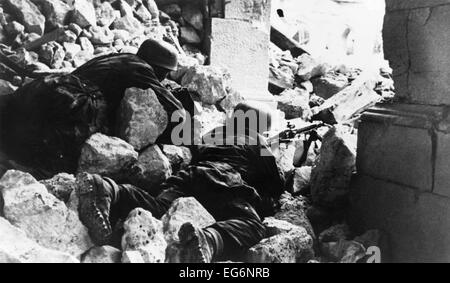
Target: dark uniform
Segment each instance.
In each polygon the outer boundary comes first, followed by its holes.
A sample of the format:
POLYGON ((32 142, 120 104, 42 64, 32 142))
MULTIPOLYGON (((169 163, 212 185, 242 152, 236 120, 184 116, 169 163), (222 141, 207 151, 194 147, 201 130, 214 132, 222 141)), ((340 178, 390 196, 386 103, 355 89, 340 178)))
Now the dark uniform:
MULTIPOLYGON (((0 102, 0 141, 2 154, 0 154, 2 171, 16 167, 7 160, 12 159, 32 170, 27 170, 38 178, 47 178, 61 172, 75 173, 81 148, 86 139, 96 132, 101 132, 108 135, 114 135, 114 130, 116 111, 127 88, 134 87, 145 89, 151 88, 156 94, 160 102, 170 116, 174 111, 183 109, 181 103, 166 89, 160 83, 152 67, 138 56, 131 54, 112 54, 95 58, 68 75, 54 75, 38 79, 20 88, 14 93, 3 98, 0 102)), ((157 142, 169 142, 171 129, 175 124, 169 124, 166 130, 157 142)))
POLYGON ((209 145, 199 146, 193 154, 194 158, 190 166, 185 170, 180 171, 175 175, 170 177, 163 186, 163 190, 157 197, 153 197, 142 189, 131 185, 116 185, 113 181, 109 180, 110 185, 114 186, 114 191, 111 204, 110 219, 113 225, 119 219, 125 219, 132 209, 140 207, 151 212, 155 217, 160 218, 166 213, 173 201, 181 197, 194 197, 210 212, 217 222, 208 228, 218 232, 223 243, 223 252, 219 258, 224 259, 235 258, 250 247, 256 244, 266 236, 266 231, 261 218, 273 214, 274 203, 278 200, 284 189, 284 178, 276 163, 274 156, 267 156, 261 155, 261 150, 269 150, 261 138, 258 145, 229 145, 221 146, 209 145))

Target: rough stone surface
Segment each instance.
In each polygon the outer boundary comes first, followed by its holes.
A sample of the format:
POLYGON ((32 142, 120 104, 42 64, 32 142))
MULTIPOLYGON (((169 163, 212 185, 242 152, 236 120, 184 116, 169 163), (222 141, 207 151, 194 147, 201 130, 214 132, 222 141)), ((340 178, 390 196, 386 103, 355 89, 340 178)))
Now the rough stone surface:
POLYGON ((113 247, 109 246, 104 246, 100 247, 94 247, 92 248, 83 255, 81 259, 81 263, 119 263, 121 262, 122 252, 119 250, 113 247))
MULTIPOLYGON (((316 110, 320 111, 326 109, 331 110, 336 121, 340 122, 344 122, 349 120, 381 101, 382 97, 374 91, 376 81, 374 75, 366 73, 368 74, 362 74, 352 82, 352 84, 333 96, 329 99, 316 110)), ((319 112, 313 111, 314 115, 319 112)))
POLYGON ((322 254, 325 258, 327 258, 332 261, 336 262, 345 263, 357 263, 360 259, 364 258, 366 254, 366 250, 360 243, 353 241, 340 240, 336 242, 331 242, 323 244, 321 248, 322 254))
POLYGON ((91 32, 92 36, 90 40, 93 44, 98 45, 107 45, 111 44, 114 40, 114 35, 111 30, 107 27, 102 27, 94 26, 96 27, 91 27, 89 31, 91 32))
POLYGON ((131 176, 130 178, 133 184, 138 185, 136 186, 150 190, 155 189, 169 177, 172 173, 170 162, 167 157, 163 154, 161 150, 157 145, 153 145, 142 152, 139 156, 137 163, 134 164, 131 170, 131 176))
POLYGON ((350 235, 350 230, 347 224, 339 224, 330 227, 322 232, 319 236, 319 242, 322 243, 333 242, 337 242, 341 240, 348 240, 348 239, 350 235))
POLYGON ((173 171, 177 171, 181 169, 185 169, 190 163, 192 159, 192 154, 189 148, 188 147, 169 145, 162 145, 162 150, 163 152, 169 160, 173 171))
POLYGON ((165 260, 165 252, 167 245, 166 241, 164 239, 162 225, 161 221, 154 218, 151 213, 138 207, 136 210, 131 211, 127 219, 124 224, 124 228, 125 232, 122 238, 122 249, 124 252, 129 251, 139 251, 145 263, 163 263, 165 260))
POLYGON ((302 192, 310 186, 310 181, 312 169, 312 167, 308 166, 305 166, 295 169, 294 173, 293 186, 292 193, 298 193, 302 192))
POLYGON ((337 126, 332 128, 325 134, 320 152, 320 155, 317 161, 317 165, 313 168, 311 176, 311 191, 313 202, 320 205, 334 207, 342 205, 347 199, 351 178, 356 169, 356 136, 349 134, 345 128, 337 126))
POLYGON ((71 60, 82 50, 81 46, 75 43, 64 43, 63 46, 64 46, 65 54, 65 59, 70 61, 71 60))
POLYGON ((2 217, 0 217, 0 262, 5 263, 78 263, 79 261, 70 254, 44 248, 28 238, 24 232, 10 223, 2 217))
POLYGON ((183 198, 178 199, 172 204, 167 213, 163 216, 161 220, 163 224, 163 229, 166 240, 168 244, 179 241, 178 236, 178 230, 183 224, 187 222, 191 222, 195 227, 202 228, 208 227, 216 222, 209 212, 193 197, 183 198))
POLYGON ((35 4, 28 0, 5 0, 5 3, 10 10, 13 15, 16 16, 20 23, 24 25, 27 32, 31 33, 35 33, 41 36, 44 32, 45 24, 45 17, 41 13, 35 4))
POLYGON ((213 18, 211 25, 211 50, 210 59, 211 65, 222 66, 226 67, 230 72, 232 79, 232 87, 243 95, 247 99, 255 98, 264 99, 272 99, 267 89, 269 74, 269 33, 256 27, 252 23, 242 21, 229 19, 213 18))
POLYGON ((115 9, 111 6, 110 2, 102 2, 100 6, 96 8, 96 16, 98 25, 108 27, 112 24, 117 17, 118 16, 115 9))
POLYGON ((284 112, 286 119, 292 119, 301 118, 307 120, 311 115, 311 111, 309 105, 309 93, 298 88, 294 89, 290 89, 286 90, 277 97, 278 105, 278 109, 284 112))
POLYGON ((144 90, 136 88, 131 88, 126 90, 124 97, 120 105, 119 112, 119 117, 118 132, 119 136, 139 150, 149 145, 154 144, 158 137, 163 133, 166 128, 170 118, 159 101, 154 91, 150 89, 144 90))
POLYGON ((281 197, 279 201, 280 205, 280 211, 275 214, 274 218, 279 220, 283 220, 288 222, 294 225, 305 228, 309 235, 313 238, 315 238, 315 235, 311 225, 306 215, 306 202, 304 198, 300 196, 298 197, 294 197, 288 193, 284 193, 281 197))
POLYGON ((106 136, 102 134, 98 133, 91 136, 85 143, 82 149, 79 161, 78 172, 87 172, 92 174, 96 174, 113 177, 121 176, 125 168, 136 161, 138 157, 138 153, 134 150, 132 146, 119 138, 106 136))
POLYGON ((293 230, 299 226, 297 226, 292 224, 286 221, 277 219, 273 217, 268 217, 264 219, 263 223, 264 225, 267 229, 267 236, 270 237, 283 233, 287 233, 293 230))
POLYGON ((65 173, 61 173, 50 179, 39 181, 46 186, 47 190, 57 198, 62 201, 66 203, 68 202, 71 194, 76 188, 76 179, 73 175, 65 173))
POLYGON ((179 56, 178 65, 177 70, 170 73, 170 78, 176 82, 181 84, 182 79, 185 75, 190 69, 192 67, 199 65, 198 61, 194 58, 187 56, 179 56))
POLYGON ((184 27, 180 27, 180 39, 182 43, 194 44, 198 44, 201 43, 201 39, 199 35, 195 29, 189 26, 182 26, 184 27))
POLYGON ((248 256, 248 261, 252 263, 287 263, 306 262, 314 257, 313 244, 313 239, 303 227, 296 227, 288 232, 282 233, 263 240, 258 244, 249 249, 248 256))
POLYGON ((203 30, 203 15, 198 5, 194 5, 191 3, 186 3, 188 4, 182 6, 182 16, 186 22, 187 22, 191 25, 197 30, 199 31, 203 30))
POLYGON ((1 79, 0 80, 0 95, 6 95, 14 92, 17 88, 8 81, 1 79))
POLYGON ((58 43, 54 41, 51 41, 51 42, 44 44, 41 48, 39 52, 39 59, 50 67, 53 68, 61 68, 65 57, 65 52, 63 46, 62 46, 58 43))
POLYGON ((72 17, 71 22, 75 23, 81 27, 81 28, 85 28, 89 26, 96 26, 97 19, 95 9, 91 2, 90 2, 86 0, 74 0, 73 3, 73 7, 74 9, 72 13, 72 17))
POLYGON ((32 2, 38 5, 42 13, 46 19, 46 25, 48 25, 52 28, 56 28, 56 27, 64 25, 68 21, 69 12, 71 11, 71 7, 63 1, 57 0, 32 0, 32 2))
POLYGON ((128 31, 131 34, 138 34, 143 32, 143 30, 142 26, 138 20, 131 15, 132 16, 129 15, 118 18, 113 22, 114 29, 120 29, 128 31))
POLYGON ((328 73, 323 76, 318 78, 312 79, 312 83, 314 88, 314 93, 318 96, 327 99, 331 97, 345 88, 348 84, 348 80, 346 76, 342 74, 338 73, 328 73))
POLYGON ((296 75, 301 79, 299 80, 306 81, 310 80, 313 78, 323 76, 326 72, 329 67, 322 63, 318 61, 306 53, 297 58, 297 60, 299 67, 296 75))
POLYGON ((380 231, 378 230, 370 230, 365 233, 361 235, 354 238, 354 241, 360 243, 367 249, 370 247, 375 246, 379 248, 382 235, 380 231))
POLYGON ((231 85, 231 77, 229 72, 225 69, 219 67, 211 66, 202 66, 198 65, 190 68, 185 75, 182 80, 181 85, 187 88, 192 91, 197 91, 201 96, 201 101, 206 104, 213 105, 220 100, 225 97, 230 89, 231 85))
POLYGON ((4 204, 4 217, 10 221, 10 222, 24 231, 28 237, 34 240, 39 244, 47 248, 69 253, 78 257, 93 245, 89 237, 87 228, 83 226, 79 219, 76 211, 68 209, 65 204, 47 191, 46 187, 38 182, 29 174, 14 170, 10 170, 4 175, 0 181, 0 186, 4 204))

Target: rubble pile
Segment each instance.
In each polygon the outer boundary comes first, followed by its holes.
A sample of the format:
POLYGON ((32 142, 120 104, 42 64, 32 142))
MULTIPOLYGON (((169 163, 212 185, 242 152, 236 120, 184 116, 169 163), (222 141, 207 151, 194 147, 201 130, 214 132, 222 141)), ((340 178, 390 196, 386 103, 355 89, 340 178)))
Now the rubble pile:
POLYGON ((301 118, 308 121, 311 116, 321 114, 327 110, 331 111, 336 121, 343 123, 355 118, 360 113, 378 102, 392 100, 394 95, 394 88, 391 71, 381 67, 378 72, 366 71, 342 65, 334 66, 327 62, 312 56, 306 52, 294 59, 290 51, 283 51, 274 44, 270 45, 270 66, 269 89, 279 103, 279 109, 285 113, 285 119, 301 118))
POLYGON ((200 64, 204 64, 205 58, 198 47, 203 34, 203 13, 192 5, 185 5, 182 10, 180 7, 174 9, 180 11, 179 15, 173 13, 173 5, 166 9, 177 22, 173 21, 166 13, 160 11, 153 0, 121 0, 103 1, 81 0, 8 0, 0 2, 0 48, 7 59, 24 70, 16 70, 2 62, 0 67, 3 71, 0 80, 1 94, 6 94, 11 92, 28 81, 30 74, 34 77, 50 73, 67 73, 80 66, 94 57, 111 53, 136 53, 141 43, 148 38, 163 39, 175 45, 181 54, 189 54, 194 61, 200 64), (182 48, 178 40, 183 44, 182 48))
MULTIPOLYGON (((306 53, 294 58, 289 51, 282 51, 272 44, 270 51, 270 90, 287 120, 299 120, 304 124, 317 120, 328 123, 315 131, 319 137, 306 146, 311 134, 281 145, 275 153, 288 182, 286 193, 282 195, 275 215, 264 220, 268 232, 265 239, 247 251, 245 262, 363 262, 369 247, 378 245, 381 237, 379 231, 370 231, 362 235, 355 235, 345 223, 345 208, 350 181, 355 171, 357 125, 354 121, 360 113, 377 102, 392 98, 393 86, 389 71, 383 69, 376 76, 343 66, 332 66, 306 53)), ((199 136, 224 123, 227 113, 243 100, 242 96, 231 87, 231 77, 226 69, 205 65, 206 59, 201 50, 205 34, 205 11, 189 2, 184 5, 170 4, 158 8, 153 0, 124 0, 106 1, 84 0, 5 0, 0 3, 0 48, 4 56, 19 69, 0 61, 0 95, 11 93, 33 78, 52 73, 68 73, 96 56, 112 53, 136 53, 139 46, 146 38, 152 37, 166 40, 175 45, 180 53, 179 67, 163 84, 174 90, 182 87, 197 93, 195 122, 200 123, 199 136)), ((132 211, 124 223, 121 245, 97 247, 93 245, 86 228, 78 218, 78 202, 75 176, 63 173, 48 180, 37 180, 27 173, 10 170, 0 180, 0 262, 40 262, 127 263, 176 261, 178 256, 170 246, 177 241, 177 231, 184 222, 191 222, 201 228, 210 225, 216 221, 194 198, 183 198, 176 201, 160 221, 149 212, 139 208, 132 211)), ((193 156, 188 147, 154 144, 165 129, 170 119, 152 91, 132 88, 127 90, 119 108, 117 138, 96 133, 85 142, 78 165, 78 172, 96 173, 133 184, 154 193, 169 176, 190 164, 193 156)))

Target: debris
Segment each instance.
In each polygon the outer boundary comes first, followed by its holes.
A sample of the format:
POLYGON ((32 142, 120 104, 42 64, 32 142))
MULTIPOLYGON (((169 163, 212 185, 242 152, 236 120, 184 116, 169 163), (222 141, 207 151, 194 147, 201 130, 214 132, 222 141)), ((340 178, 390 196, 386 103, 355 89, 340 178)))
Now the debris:
POLYGON ((226 96, 231 87, 231 76, 228 71, 222 68, 213 66, 202 66, 198 65, 190 68, 184 76, 181 83, 182 86, 187 88, 192 91, 197 91, 201 96, 201 101, 206 104, 213 105, 226 96))
POLYGON ((78 212, 68 209, 64 203, 48 192, 45 186, 37 181, 30 174, 13 170, 9 170, 0 180, 0 187, 4 205, 4 217, 17 227, 23 230, 28 237, 34 240, 39 244, 47 248, 69 253, 77 257, 93 246, 89 236, 87 228, 83 226, 78 217, 78 212))
POLYGON ((129 174, 129 179, 132 184, 144 189, 149 192, 157 192, 158 187, 172 174, 172 171, 170 163, 168 159, 162 152, 160 148, 156 145, 149 147, 142 152, 139 156, 138 161, 132 165, 129 174))
POLYGON ((313 244, 313 239, 307 232, 305 228, 299 227, 293 227, 290 231, 279 234, 263 240, 258 244, 249 249, 247 258, 249 263, 287 263, 306 262, 314 257, 313 244))
POLYGON ((328 99, 337 93, 343 90, 349 84, 348 79, 345 75, 339 73, 329 72, 321 77, 315 78, 311 80, 314 87, 314 93, 318 96, 324 99, 328 99))
POLYGON ((133 146, 139 151, 149 145, 154 144, 158 137, 163 133, 167 126, 169 118, 166 111, 159 101, 154 91, 151 89, 144 90, 136 88, 131 88, 126 90, 124 97, 119 108, 118 131, 118 135, 133 146))
POLYGON ((355 241, 362 244, 367 250, 370 247, 377 246, 375 247, 380 246, 380 242, 382 234, 381 233, 379 230, 370 230, 368 231, 362 235, 355 237, 354 240, 355 241))
POLYGON ((161 219, 163 226, 164 235, 166 240, 169 245, 172 243, 179 241, 178 236, 178 231, 181 226, 185 223, 190 222, 195 226, 201 228, 205 228, 215 223, 215 219, 211 215, 195 198, 191 197, 187 198, 180 198, 173 202, 173 203, 167 212, 161 219))
POLYGON ((311 111, 309 105, 309 93, 299 88, 294 89, 288 89, 281 93, 279 97, 277 97, 278 105, 278 109, 285 113, 286 119, 292 119, 301 118, 307 121, 311 116, 311 111))
POLYGON ((72 14, 71 21, 72 22, 76 24, 82 28, 85 28, 89 26, 96 26, 97 19, 96 17, 96 13, 93 5, 87 0, 73 0, 73 10, 72 14))
POLYGON ((138 154, 131 145, 120 139, 115 137, 111 137, 98 133, 93 135, 87 140, 82 148, 79 161, 78 172, 80 173, 84 172, 112 177, 112 178, 122 176, 128 165, 137 162, 138 154))
POLYGON ((39 57, 40 61, 41 61, 49 66, 49 67, 58 69, 62 67, 62 63, 64 60, 65 56, 65 52, 63 47, 58 43, 54 41, 51 41, 41 46, 39 53, 39 57))
POLYGON ((296 59, 298 63, 299 68, 298 69, 296 75, 301 81, 307 81, 312 79, 318 77, 325 75, 325 74, 330 67, 325 64, 318 61, 311 56, 307 54, 302 55, 296 59))
POLYGON ((293 188, 291 192, 291 193, 295 194, 296 193, 301 193, 305 191, 305 189, 306 189, 310 187, 310 183, 312 167, 308 166, 303 166, 305 167, 296 168, 294 172, 293 183, 293 188))
POLYGON ((323 138, 323 141, 319 157, 317 161, 317 165, 313 168, 311 176, 311 191, 313 203, 327 207, 338 207, 346 203, 350 182, 352 176, 355 172, 357 137, 351 134, 342 126, 335 126, 328 131, 323 138))
POLYGON ((353 241, 340 240, 336 242, 323 243, 321 247, 322 256, 334 262, 347 263, 357 263, 360 259, 364 258, 366 254, 366 250, 360 243, 353 241))
POLYGON ((319 241, 320 243, 337 242, 341 240, 347 240, 350 236, 350 230, 347 224, 340 224, 330 227, 322 232, 319 236, 319 241))
POLYGON ((315 235, 311 225, 305 213, 306 209, 306 200, 303 196, 294 197, 289 193, 285 192, 280 198, 279 202, 280 206, 280 210, 275 214, 274 218, 279 220, 283 220, 288 222, 294 225, 305 228, 308 234, 314 239, 315 235))
POLYGON ((197 44, 201 43, 201 39, 197 32, 193 27, 187 26, 182 26, 184 27, 180 27, 180 39, 181 43, 197 44))
POLYGON ((105 27, 109 27, 115 20, 115 19, 120 17, 120 12, 116 10, 111 6, 110 2, 103 2, 95 9, 96 13, 97 23, 100 26, 105 27))
POLYGON ((8 81, 1 79, 0 80, 0 95, 6 95, 14 92, 17 88, 17 87, 12 84, 8 81))
POLYGON ((5 0, 5 4, 10 10, 13 15, 17 18, 19 22, 25 26, 26 32, 31 33, 35 33, 41 36, 44 32, 45 24, 45 17, 41 13, 35 4, 34 4, 29 0, 5 0))
POLYGON ((197 30, 199 31, 203 30, 203 15, 201 11, 197 5, 193 5, 192 3, 188 3, 182 6, 182 15, 183 19, 191 25, 197 30))
MULTIPOLYGON (((125 253, 129 251, 138 251, 142 257, 143 261, 146 263, 164 263, 165 259, 165 252, 167 244, 164 238, 161 220, 154 219, 151 213, 140 208, 132 210, 124 224, 124 228, 125 232, 122 238, 122 249, 125 253)), ((122 261, 130 259, 129 253, 122 261)), ((132 259, 137 257, 132 256, 132 259)))
POLYGON ((189 164, 190 164, 192 159, 192 155, 191 150, 187 147, 182 146, 166 145, 162 145, 162 150, 165 155, 166 155, 170 162, 172 170, 175 172, 180 170, 181 169, 186 169, 189 164))
POLYGON ((94 247, 87 251, 81 258, 81 263, 119 263, 121 262, 122 252, 119 250, 111 246, 104 246, 100 247, 94 247))
POLYGON ((40 0, 36 1, 34 0, 33 2, 38 5, 42 13, 45 17, 46 21, 46 25, 52 29, 61 26, 65 25, 70 15, 71 7, 63 1, 59 0, 40 0))
POLYGON ((73 175, 65 173, 61 173, 57 175, 50 179, 39 181, 44 185, 45 185, 49 193, 53 194, 57 198, 65 203, 68 203, 71 193, 75 190, 76 186, 76 179, 73 175))
POLYGON ((58 251, 47 249, 39 245, 35 242, 26 237, 24 232, 10 223, 2 217, 0 217, 0 262, 5 263, 78 263, 79 261, 70 254, 58 251))

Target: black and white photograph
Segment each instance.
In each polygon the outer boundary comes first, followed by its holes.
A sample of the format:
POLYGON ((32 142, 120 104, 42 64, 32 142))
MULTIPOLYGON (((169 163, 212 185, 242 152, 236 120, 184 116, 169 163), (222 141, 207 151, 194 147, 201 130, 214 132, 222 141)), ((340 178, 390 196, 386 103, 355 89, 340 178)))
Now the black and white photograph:
MULTIPOLYGON (((149 269, 181 279, 273 279, 283 273, 276 263, 450 263, 450 0, 0 0, 0 263, 153 263, 149 269)), ((298 267, 286 265, 293 273, 298 267)))

